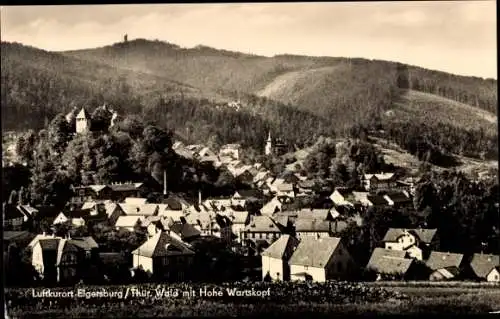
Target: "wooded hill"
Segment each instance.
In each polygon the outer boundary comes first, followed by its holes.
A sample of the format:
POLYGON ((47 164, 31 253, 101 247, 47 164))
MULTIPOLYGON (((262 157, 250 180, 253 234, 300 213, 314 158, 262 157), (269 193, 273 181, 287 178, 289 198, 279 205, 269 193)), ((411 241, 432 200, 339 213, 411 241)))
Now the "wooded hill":
MULTIPOLYGON (((428 136, 443 136, 430 142, 435 150, 463 153, 477 157, 496 157, 497 140, 496 133, 497 80, 460 76, 392 62, 361 59, 283 55, 266 57, 227 51, 201 46, 189 49, 165 42, 140 39, 100 48, 58 53, 48 52, 14 43, 2 43, 2 122, 4 129, 23 130, 28 127, 40 128, 58 112, 71 110, 72 106, 87 106, 90 110, 105 102, 124 113, 139 113, 165 127, 179 132, 192 142, 205 142, 209 139, 222 143, 239 142, 260 150, 269 129, 274 136, 282 136, 288 144, 302 146, 314 142, 319 135, 350 135, 353 127, 365 130, 384 129, 389 132, 387 138, 404 144, 398 134, 402 124, 418 128, 425 122, 428 136), (241 110, 224 107, 230 100, 241 100, 241 110), (446 146, 466 135, 474 137, 453 148, 446 146), (443 134, 434 134, 436 130, 441 130, 442 124, 447 125, 443 134)), ((419 138, 418 130, 411 130, 417 135, 408 139, 419 138)))

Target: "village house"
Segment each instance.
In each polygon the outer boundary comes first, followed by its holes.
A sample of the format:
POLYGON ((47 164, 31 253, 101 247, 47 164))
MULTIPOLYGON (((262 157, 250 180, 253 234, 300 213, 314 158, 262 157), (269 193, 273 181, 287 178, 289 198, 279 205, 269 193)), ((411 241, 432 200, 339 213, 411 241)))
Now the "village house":
POLYGON ((260 213, 263 215, 267 216, 271 216, 277 212, 281 211, 281 209, 283 202, 277 196, 273 198, 261 208, 260 213))
POLYGON ((429 256, 425 263, 431 272, 428 280, 435 281, 442 281, 456 279, 460 274, 463 268, 464 264, 464 258, 463 254, 452 253, 446 252, 442 252, 432 251, 429 256))
POLYGON ((32 256, 32 265, 42 278, 47 281, 66 282, 75 282, 77 279, 85 276, 89 266, 96 263, 97 250, 98 246, 92 237, 88 237, 73 239, 68 239, 52 236, 48 237, 44 236, 37 236, 30 244, 32 256))
POLYGON ((215 213, 201 212, 195 212, 185 215, 185 222, 191 225, 199 231, 200 231, 202 236, 213 236, 217 229, 215 218, 215 213))
POLYGON ((309 195, 314 194, 314 189, 316 186, 315 182, 312 180, 300 180, 297 184, 298 192, 302 194, 305 194, 309 195))
POLYGON ((86 222, 84 217, 88 217, 90 214, 88 210, 74 210, 70 211, 67 211, 61 212, 57 215, 52 224, 53 225, 69 223, 74 226, 76 227, 80 227, 85 226, 86 222))
POLYGON ((430 250, 430 246, 435 238, 436 237, 437 229, 407 229, 389 228, 383 239, 384 244, 386 249, 395 250, 406 251, 411 258, 415 258, 422 261, 426 256, 425 256, 430 250))
POLYGON ((495 267, 487 274, 486 279, 488 282, 500 282, 500 265, 495 267))
POLYGON ((113 183, 108 186, 112 189, 114 195, 114 199, 119 202, 122 202, 125 198, 129 197, 133 197, 140 198, 142 194, 147 191, 145 184, 141 182, 135 183, 130 182, 128 183, 113 183))
POLYGON ((224 158, 229 158, 233 160, 239 160, 240 158, 241 145, 239 144, 226 144, 221 147, 219 152, 219 156, 221 159, 224 158))
POLYGON ((370 203, 371 203, 370 207, 382 208, 387 207, 389 206, 389 202, 386 200, 384 196, 380 194, 375 194, 371 193, 367 195, 367 198, 370 203))
POLYGON ((72 187, 73 195, 70 200, 69 203, 70 208, 79 208, 86 202, 92 201, 96 202, 99 201, 110 200, 114 198, 114 194, 112 189, 105 185, 90 185, 88 186, 84 186, 72 187))
POLYGON ((267 216, 253 216, 248 225, 247 225, 242 233, 243 242, 249 244, 249 241, 253 242, 253 244, 262 243, 266 242, 268 246, 282 235, 282 229, 271 217, 267 216))
POLYGON ((362 183, 365 189, 370 192, 375 192, 379 190, 389 190, 393 189, 396 185, 396 174, 392 173, 382 173, 380 174, 364 174, 362 178, 362 183))
POLYGON ((200 237, 202 233, 195 227, 191 224, 185 222, 168 220, 168 224, 162 223, 164 227, 164 231, 171 236, 175 237, 184 242, 189 242, 196 239, 200 237))
POLYGON ((338 211, 334 208, 326 209, 321 209, 305 208, 300 210, 297 214, 298 218, 303 219, 314 219, 326 221, 332 221, 336 219, 340 215, 338 211))
POLYGON ((140 268, 149 273, 158 279, 166 280, 169 282, 187 280, 192 277, 192 270, 195 252, 191 250, 187 244, 175 239, 164 232, 159 232, 148 240, 142 245, 132 252, 133 258, 133 268, 140 268))
POLYGON ((329 197, 336 207, 345 206, 349 206, 354 207, 355 203, 355 201, 353 193, 351 189, 342 187, 336 187, 333 192, 329 197))
POLYGON ((291 277, 291 280, 295 281, 310 280, 318 282, 324 282, 333 279, 347 279, 355 268, 355 263, 347 250, 341 242, 341 238, 335 237, 325 237, 323 238, 306 238, 302 239, 293 253, 289 261, 291 277))
POLYGON ((367 265, 365 270, 374 272, 377 280, 392 279, 406 279, 411 277, 414 273, 411 270, 415 260, 411 258, 405 258, 407 252, 400 250, 392 250, 379 247, 375 248, 367 265))
POLYGON ((131 232, 136 231, 134 230, 138 227, 142 227, 142 223, 146 220, 145 216, 135 215, 132 215, 128 216, 119 216, 116 221, 115 226, 116 230, 123 229, 125 229, 131 232))
POLYGON ((138 205, 132 204, 119 204, 120 207, 123 212, 128 216, 156 216, 158 213, 158 205, 156 204, 142 204, 138 205))
MULTIPOLYGON (((491 279, 491 276, 489 279, 488 277, 494 268, 500 265, 500 255, 486 254, 479 253, 475 253, 472 257, 470 263, 471 277, 477 280, 483 281, 486 280, 491 279)), ((495 274, 493 272, 493 280, 495 274)))
POLYGON ((413 208, 413 202, 411 198, 410 197, 409 193, 405 193, 405 191, 390 191, 383 195, 384 199, 387 201, 388 205, 397 209, 406 208, 404 209, 409 209, 413 208))
POLYGON ((258 190, 250 189, 241 189, 236 191, 231 199, 231 202, 232 206, 236 206, 245 207, 247 201, 257 200, 262 197, 261 196, 260 192, 258 190))
POLYGON ((347 227, 347 223, 343 221, 330 221, 317 219, 303 218, 297 218, 294 225, 295 233, 298 239, 309 238, 316 238, 333 237, 334 235, 339 233, 347 227))
POLYGON ((157 216, 171 219, 174 221, 181 221, 181 217, 184 217, 184 213, 181 205, 174 207, 179 209, 173 209, 167 204, 158 204, 158 212, 157 216))
POLYGON ((117 220, 120 216, 125 216, 125 213, 118 204, 114 203, 108 203, 104 204, 104 207, 108 221, 110 225, 115 225, 117 220))
POLYGON ((290 267, 288 263, 292 255, 299 243, 299 240, 292 236, 285 234, 268 247, 261 255, 262 265, 262 277, 264 281, 267 277, 279 281, 286 281, 290 280, 290 267))

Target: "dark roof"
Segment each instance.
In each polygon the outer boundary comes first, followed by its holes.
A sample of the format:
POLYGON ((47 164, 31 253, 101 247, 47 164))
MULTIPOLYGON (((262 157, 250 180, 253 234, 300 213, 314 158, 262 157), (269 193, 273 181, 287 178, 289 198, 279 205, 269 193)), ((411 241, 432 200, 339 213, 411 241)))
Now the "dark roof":
POLYGON ((177 199, 173 197, 169 197, 165 199, 164 198, 163 203, 164 203, 168 205, 169 209, 174 210, 182 210, 182 206, 181 202, 177 199))
POLYGON ((473 271, 477 277, 481 278, 485 278, 494 267, 500 265, 500 255, 484 254, 479 254, 477 253, 473 255, 470 265, 473 271))
POLYGON ((387 205, 388 203, 384 197, 379 195, 369 194, 368 196, 367 194, 367 199, 376 206, 387 205))
POLYGON ((102 263, 105 264, 113 265, 118 264, 122 264, 126 262, 126 258, 120 253, 110 252, 101 252, 103 253, 99 253, 99 257, 102 263))
POLYGON ((302 239, 289 261, 289 265, 300 265, 307 266, 324 268, 327 264, 340 243, 341 238, 333 237, 326 237, 317 239, 307 238, 302 239))
POLYGON ((343 231, 347 227, 347 223, 343 221, 328 221, 317 219, 303 218, 305 219, 299 217, 295 222, 295 232, 328 232, 337 233, 343 231))
POLYGON ((463 260, 463 254, 450 253, 446 252, 442 252, 432 251, 429 256, 426 262, 427 267, 428 267, 432 270, 436 270, 441 268, 454 267, 460 267, 463 260))
POLYGON ((177 234, 183 239, 187 239, 195 237, 200 236, 200 231, 196 229, 193 225, 176 221, 177 222, 170 223, 169 227, 171 231, 175 232, 177 234))
POLYGON ((98 248, 98 245, 92 237, 88 236, 87 237, 77 238, 73 238, 69 240, 70 243, 78 247, 79 248, 86 250, 90 250, 93 249, 98 248))
POLYGON ((395 203, 405 203, 413 201, 409 198, 402 192, 390 191, 392 192, 387 192, 386 195, 395 203))
POLYGON ((395 242, 401 236, 406 232, 414 235, 422 242, 427 244, 431 243, 435 235, 436 235, 437 229, 411 229, 393 228, 389 228, 383 239, 384 242, 395 242))
POLYGON ((405 258, 406 252, 402 251, 392 250, 380 248, 375 248, 369 261, 366 268, 377 272, 383 274, 404 274, 407 272, 413 261, 413 259, 405 258))
POLYGON ((299 244, 299 240, 294 237, 285 234, 278 239, 261 254, 261 256, 265 256, 280 259, 288 260, 293 252, 299 244))
POLYGON ((171 237, 167 233, 163 232, 159 232, 152 237, 142 245, 131 253, 134 254, 146 257, 157 257, 179 255, 194 255, 194 252, 184 243, 171 237))
POLYGON ((333 191, 336 191, 342 195, 344 197, 348 196, 352 193, 352 189, 343 187, 338 187, 333 191))
POLYGON ((260 196, 260 192, 259 190, 251 189, 240 189, 235 192, 237 193, 243 198, 259 198, 260 196))

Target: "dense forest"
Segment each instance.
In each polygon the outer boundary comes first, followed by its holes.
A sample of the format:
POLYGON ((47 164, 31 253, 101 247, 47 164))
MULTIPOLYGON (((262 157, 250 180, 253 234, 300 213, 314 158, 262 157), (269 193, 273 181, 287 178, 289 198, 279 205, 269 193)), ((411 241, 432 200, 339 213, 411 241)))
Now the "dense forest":
POLYGON ((496 120, 497 93, 495 80, 457 76, 392 62, 357 59, 282 55, 269 58, 218 50, 201 46, 189 50, 159 41, 136 40, 102 48, 62 53, 52 53, 15 43, 2 43, 2 68, 1 75, 2 123, 4 130, 38 130, 46 126, 56 114, 85 106, 90 111, 105 102, 123 115, 137 115, 165 130, 171 130, 191 143, 204 143, 219 144, 237 142, 260 153, 268 132, 284 140, 291 149, 312 145, 320 136, 353 136, 352 132, 384 132, 382 137, 395 142, 420 159, 442 166, 453 166, 458 164, 453 155, 462 155, 484 159, 498 159, 496 125, 487 122, 473 110, 489 111, 488 115, 496 120), (431 94, 420 100, 402 98, 408 90, 425 92, 431 94), (240 109, 228 107, 228 101, 240 101, 240 109), (452 100, 468 106, 450 106, 452 100))

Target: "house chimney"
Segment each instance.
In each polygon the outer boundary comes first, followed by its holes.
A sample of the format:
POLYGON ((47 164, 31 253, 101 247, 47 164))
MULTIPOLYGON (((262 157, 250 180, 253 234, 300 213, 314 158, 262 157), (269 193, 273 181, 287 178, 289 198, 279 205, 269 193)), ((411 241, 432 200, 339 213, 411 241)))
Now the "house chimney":
POLYGON ((166 170, 164 170, 163 175, 163 195, 167 195, 167 181, 166 170))

